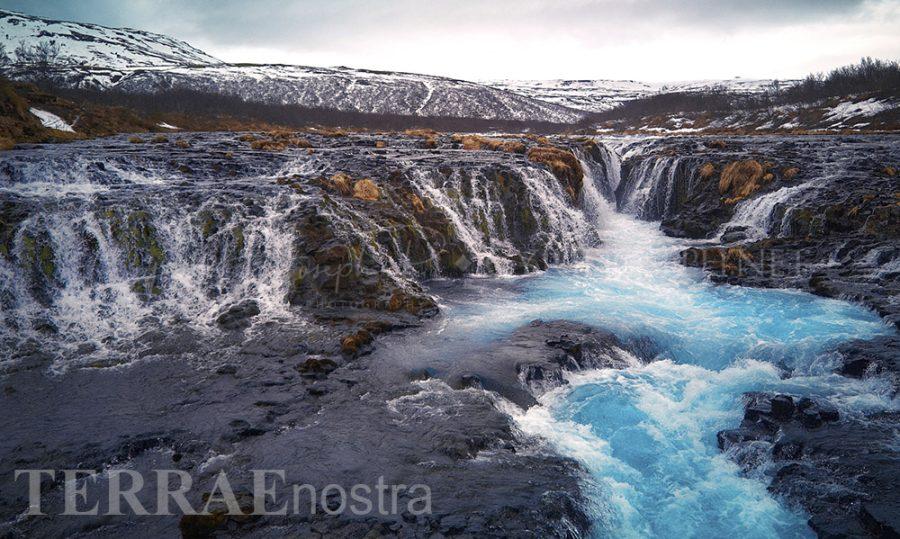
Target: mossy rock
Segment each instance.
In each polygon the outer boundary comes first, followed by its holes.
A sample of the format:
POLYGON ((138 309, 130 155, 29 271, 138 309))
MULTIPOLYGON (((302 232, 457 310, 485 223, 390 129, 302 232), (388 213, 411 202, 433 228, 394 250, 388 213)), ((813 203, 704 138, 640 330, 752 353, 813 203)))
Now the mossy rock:
POLYGON ((118 210, 106 210, 100 214, 108 223, 110 235, 123 254, 126 268, 135 274, 136 278, 144 280, 140 286, 133 284, 133 291, 146 300, 161 294, 161 269, 166 259, 166 253, 159 241, 156 229, 153 225, 149 212, 141 210, 135 210, 124 216, 118 210))

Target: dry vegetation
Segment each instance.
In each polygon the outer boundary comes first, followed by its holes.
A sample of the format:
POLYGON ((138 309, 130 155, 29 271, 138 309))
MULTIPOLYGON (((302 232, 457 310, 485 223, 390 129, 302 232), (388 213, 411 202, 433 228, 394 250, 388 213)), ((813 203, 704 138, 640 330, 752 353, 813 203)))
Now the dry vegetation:
POLYGON ((700 178, 707 179, 712 177, 715 171, 715 167, 713 163, 706 163, 702 165, 699 171, 700 178))
POLYGON ((375 201, 380 199, 381 195, 380 190, 373 180, 368 178, 364 178, 355 182, 353 186, 353 197, 359 199, 369 201, 375 201))
POLYGON ((254 150, 269 151, 283 151, 289 148, 302 148, 311 149, 312 145, 309 141, 298 136, 296 132, 285 130, 276 130, 269 131, 263 135, 266 138, 259 138, 255 135, 251 134, 245 134, 239 137, 240 142, 250 142, 250 148, 254 150))
POLYGON ((438 132, 432 129, 409 129, 404 131, 404 134, 411 136, 422 138, 423 140, 422 147, 429 149, 433 149, 438 147, 437 137, 440 136, 438 132))
POLYGON ((523 142, 516 140, 508 140, 484 137, 479 135, 467 135, 455 134, 450 138, 453 143, 460 144, 463 149, 468 150, 484 150, 499 151, 524 154, 526 150, 526 146, 523 142))
POLYGON ((768 163, 762 164, 753 159, 732 162, 725 165, 722 170, 719 183, 719 192, 723 195, 729 194, 733 195, 725 200, 725 204, 734 204, 753 194, 774 179, 774 175, 766 171, 772 166, 768 163))
POLYGON ((351 196, 358 199, 368 201, 378 201, 381 197, 381 191, 373 179, 365 178, 355 180, 347 174, 342 172, 337 172, 329 178, 320 180, 321 184, 328 188, 338 192, 343 196, 351 196))
POLYGON ((580 193, 584 175, 583 169, 579 160, 571 150, 550 146, 536 146, 528 149, 527 156, 529 161, 546 165, 560 181, 572 201, 576 202, 580 193))

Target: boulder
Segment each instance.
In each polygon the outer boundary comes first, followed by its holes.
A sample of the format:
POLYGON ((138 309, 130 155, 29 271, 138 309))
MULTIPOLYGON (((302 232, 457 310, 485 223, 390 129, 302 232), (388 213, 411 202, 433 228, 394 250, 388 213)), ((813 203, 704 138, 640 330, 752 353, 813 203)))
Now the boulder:
POLYGON ((217 316, 216 321, 218 325, 224 329, 230 330, 241 329, 249 327, 251 323, 249 319, 261 313, 257 302, 253 300, 244 300, 226 308, 217 316))

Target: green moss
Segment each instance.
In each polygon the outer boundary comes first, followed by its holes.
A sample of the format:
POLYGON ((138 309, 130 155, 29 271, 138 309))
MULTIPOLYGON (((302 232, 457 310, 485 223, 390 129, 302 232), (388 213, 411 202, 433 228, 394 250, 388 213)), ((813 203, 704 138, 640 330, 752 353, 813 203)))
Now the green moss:
POLYGON ((219 224, 211 212, 205 211, 201 213, 201 233, 203 238, 206 239, 218 231, 219 224))
POLYGON ((35 271, 40 273, 48 280, 54 280, 56 272, 55 259, 55 254, 49 241, 41 241, 26 232, 22 237, 22 247, 21 266, 27 271, 35 271))
POLYGON ((111 208, 99 214, 108 222, 111 237, 121 250, 123 254, 126 267, 137 274, 138 279, 132 286, 132 290, 146 301, 162 293, 160 286, 160 270, 166 258, 166 254, 157 237, 156 230, 153 226, 148 212, 141 210, 132 211, 123 219, 118 211, 111 208))
POLYGON ((481 232, 485 241, 489 244, 491 239, 490 226, 489 228, 488 222, 483 210, 479 209, 476 218, 476 224, 481 232))
POLYGON ((235 248, 237 252, 243 252, 245 245, 245 238, 243 228, 239 225, 237 225, 232 228, 231 232, 235 243, 235 248))
POLYGON ((55 273, 54 252, 50 245, 44 244, 40 250, 39 259, 40 267, 43 273, 48 279, 52 279, 54 277, 55 273))

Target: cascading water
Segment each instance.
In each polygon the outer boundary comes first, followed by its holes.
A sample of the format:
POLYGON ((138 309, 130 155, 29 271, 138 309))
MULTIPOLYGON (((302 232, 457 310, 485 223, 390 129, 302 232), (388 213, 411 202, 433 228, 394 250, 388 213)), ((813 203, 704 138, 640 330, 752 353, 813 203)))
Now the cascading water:
POLYGON ((570 375, 567 385, 541 395, 541 405, 523 411, 509 403, 508 409, 524 432, 548 439, 557 450, 580 461, 591 474, 588 489, 597 536, 674 537, 737 534, 743 537, 811 537, 804 515, 771 497, 763 470, 748 478, 717 446, 716 432, 739 425, 743 413, 742 394, 749 391, 768 391, 826 398, 846 416, 898 408, 888 381, 880 379, 853 380, 833 374, 835 358, 829 350, 845 340, 891 334, 895 332, 873 313, 855 305, 798 292, 712 285, 699 271, 681 266, 674 258, 683 244, 660 233, 654 225, 608 210, 599 223, 603 246, 588 252, 585 261, 524 278, 514 286, 490 287, 482 282, 475 293, 462 293, 458 300, 447 290, 446 319, 428 335, 387 345, 384 357, 411 357, 442 370, 450 359, 479 350, 535 318, 576 320, 611 330, 622 338, 649 337, 661 352, 650 364, 570 375))
POLYGON ((354 259, 398 286, 408 279, 439 276, 464 256, 476 266, 467 272, 510 274, 555 262, 567 265, 517 279, 477 279, 478 297, 457 299, 447 290, 445 316, 434 331, 387 339, 378 359, 440 364, 503 337, 534 318, 566 318, 605 327, 626 339, 649 338, 660 352, 652 363, 571 375, 568 384, 540 395, 541 406, 524 411, 508 405, 522 430, 548 439, 560 451, 579 460, 592 475, 588 485, 597 535, 681 537, 687 535, 808 536, 803 517, 768 494, 764 477, 746 477, 716 446, 715 434, 740 422, 743 392, 768 391, 826 398, 846 416, 898 408, 887 382, 878 378, 855 380, 834 375, 833 347, 846 340, 895 333, 874 314, 855 305, 796 292, 711 285, 699 271, 680 266, 674 259, 682 244, 659 233, 657 226, 611 210, 614 198, 636 212, 650 202, 656 213, 671 211, 678 156, 664 155, 622 172, 620 164, 653 148, 653 139, 616 141, 598 149, 600 162, 582 155, 587 176, 581 194, 582 212, 572 208, 555 176, 516 157, 484 157, 443 169, 444 158, 397 159, 378 173, 388 200, 376 207, 321 186, 339 165, 362 168, 349 157, 229 155, 236 147, 214 138, 200 149, 173 156, 133 151, 127 144, 87 143, 45 151, 39 148, 4 154, 0 179, 0 303, 3 307, 2 351, 57 346, 55 367, 74 361, 129 355, 126 345, 147 331, 187 326, 201 335, 218 331, 211 323, 223 307, 248 298, 259 302, 264 320, 302 318, 302 308, 291 308, 286 297, 296 285, 296 252, 317 239, 327 248, 311 254, 332 256, 334 246, 352 245, 354 259), (425 244, 416 258, 401 239, 425 244), (394 236, 405 221, 411 235, 394 236), (529 256, 542 261, 526 267, 529 256), (599 235, 604 245, 591 250, 599 235), (314 216, 326 224, 313 228, 314 216))
POLYGON ((315 283, 298 292, 302 261, 330 269, 324 253, 348 253, 355 269, 372 276, 373 301, 390 299, 392 291, 414 289, 416 280, 448 274, 516 274, 578 259, 597 238, 581 212, 572 207, 558 180, 547 170, 488 154, 483 162, 452 168, 414 149, 379 170, 382 160, 347 148, 337 156, 251 153, 234 141, 210 135, 198 138, 190 149, 139 148, 117 139, 11 152, 0 162, 0 298, 3 308, 0 342, 9 355, 38 348, 54 356, 54 369, 86 363, 111 364, 129 360, 141 351, 132 343, 153 331, 187 330, 212 338, 219 334, 215 319, 228 307, 251 299, 261 311, 256 320, 305 321, 304 306, 354 300, 354 286, 340 296, 334 283, 315 283), (377 177, 385 196, 375 205, 328 189, 327 179, 345 166, 377 177))
POLYGON ((777 210, 779 206, 790 207, 796 198, 813 188, 817 181, 811 181, 799 185, 787 187, 768 193, 763 194, 739 203, 730 221, 723 225, 718 234, 720 238, 730 229, 740 229, 745 231, 746 238, 752 240, 762 239, 771 235, 780 236, 785 232, 786 213, 780 221, 776 219, 777 210))
POLYGON ((417 168, 413 163, 407 163, 409 178, 418 195, 438 208, 448 219, 474 267, 473 273, 511 275, 517 272, 515 260, 522 257, 521 244, 532 245, 547 263, 567 263, 581 258, 583 248, 596 243, 596 236, 582 212, 570 207, 560 184, 550 172, 532 167, 516 167, 511 171, 519 176, 516 180, 504 178, 502 174, 495 179, 489 179, 483 171, 455 171, 447 177, 438 170, 417 168))

